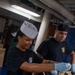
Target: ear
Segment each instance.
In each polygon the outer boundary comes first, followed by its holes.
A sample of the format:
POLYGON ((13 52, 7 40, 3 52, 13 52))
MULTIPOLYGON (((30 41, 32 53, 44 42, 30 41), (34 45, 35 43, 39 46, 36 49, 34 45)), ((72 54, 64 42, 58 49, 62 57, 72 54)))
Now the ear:
POLYGON ((18 40, 22 37, 18 36, 18 40))

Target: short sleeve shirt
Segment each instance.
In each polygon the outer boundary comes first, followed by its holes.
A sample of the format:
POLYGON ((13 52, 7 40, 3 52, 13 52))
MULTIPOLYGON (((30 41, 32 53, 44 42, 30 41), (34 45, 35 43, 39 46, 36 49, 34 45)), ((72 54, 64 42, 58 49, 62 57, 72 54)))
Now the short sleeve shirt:
POLYGON ((43 61, 43 59, 42 59, 35 54, 36 53, 30 50, 22 51, 17 48, 18 47, 13 47, 15 48, 12 48, 8 51, 6 59, 6 65, 7 71, 7 75, 31 75, 31 73, 24 71, 20 69, 20 66, 26 61, 30 63, 42 63, 43 61))
POLYGON ((55 40, 54 38, 51 38, 47 40, 42 42, 40 46, 38 47, 37 52, 38 53, 43 56, 44 59, 50 60, 57 61, 61 62, 63 58, 64 54, 71 54, 72 50, 67 43, 67 42, 64 41, 60 43, 55 40))

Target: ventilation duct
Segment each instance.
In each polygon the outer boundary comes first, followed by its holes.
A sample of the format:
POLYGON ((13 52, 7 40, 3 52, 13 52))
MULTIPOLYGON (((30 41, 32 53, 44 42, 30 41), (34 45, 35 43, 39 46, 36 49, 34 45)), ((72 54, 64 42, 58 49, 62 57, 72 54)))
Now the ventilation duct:
POLYGON ((53 9, 65 17, 70 21, 73 23, 74 23, 74 15, 69 11, 61 4, 59 3, 55 0, 40 0, 42 3, 53 9))

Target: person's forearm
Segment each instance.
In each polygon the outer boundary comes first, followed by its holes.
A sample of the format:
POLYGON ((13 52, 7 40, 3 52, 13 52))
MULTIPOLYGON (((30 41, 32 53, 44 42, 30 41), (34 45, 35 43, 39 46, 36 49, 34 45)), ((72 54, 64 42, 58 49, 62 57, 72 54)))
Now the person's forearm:
POLYGON ((72 52, 71 57, 72 55, 72 64, 75 64, 75 52, 72 52))
POLYGON ((72 62, 72 64, 75 64, 75 58, 72 62))
POLYGON ((24 64, 22 68, 24 70, 29 72, 35 72, 36 73, 37 72, 37 73, 40 73, 40 72, 48 72, 52 70, 54 70, 54 64, 35 64, 34 62, 33 64, 28 64, 28 63, 25 63, 26 66, 24 67, 24 64), (26 67, 27 66, 27 67, 26 67))
POLYGON ((37 65, 35 64, 35 65, 33 64, 33 65, 31 65, 31 67, 28 70, 32 72, 49 72, 49 71, 54 70, 54 64, 39 64, 39 65, 37 65), (34 66, 33 66, 34 65, 34 66))
POLYGON ((72 58, 72 62, 71 71, 73 73, 75 73, 75 54, 74 50, 71 54, 72 58))

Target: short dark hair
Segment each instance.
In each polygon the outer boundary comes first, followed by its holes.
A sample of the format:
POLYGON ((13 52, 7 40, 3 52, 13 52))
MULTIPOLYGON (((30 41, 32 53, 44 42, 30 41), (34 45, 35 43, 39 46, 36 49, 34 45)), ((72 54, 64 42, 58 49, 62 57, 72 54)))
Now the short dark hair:
POLYGON ((20 30, 20 28, 17 32, 17 36, 16 34, 14 41, 17 42, 18 40, 18 36, 23 37, 21 36, 25 36, 25 34, 23 34, 20 30))
POLYGON ((68 33, 69 29, 69 26, 64 24, 58 24, 58 27, 57 25, 56 30, 63 31, 67 31, 68 33))

